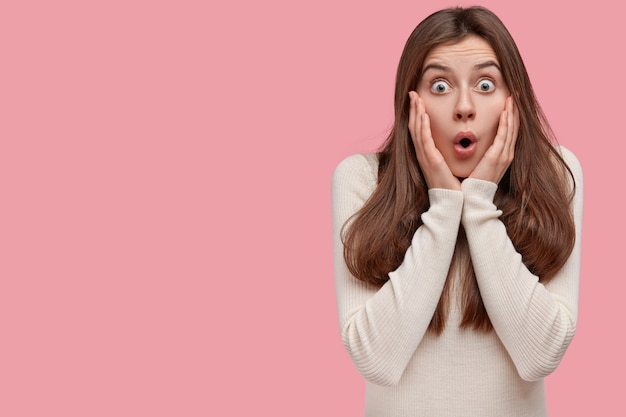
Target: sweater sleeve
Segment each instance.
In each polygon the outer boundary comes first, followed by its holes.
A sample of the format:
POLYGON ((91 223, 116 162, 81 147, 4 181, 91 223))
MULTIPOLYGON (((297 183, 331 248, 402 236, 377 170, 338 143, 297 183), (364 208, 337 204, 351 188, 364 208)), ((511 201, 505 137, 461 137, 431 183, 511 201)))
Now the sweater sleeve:
POLYGON ((358 211, 370 196, 377 184, 377 171, 376 164, 363 155, 353 155, 340 163, 334 173, 332 184, 333 237, 334 243, 334 270, 339 319, 342 340, 357 369, 367 380, 380 385, 394 385, 399 381, 409 361, 423 337, 431 320, 442 292, 455 246, 463 203, 463 195, 461 191, 437 189, 429 191, 430 209, 422 215, 423 224, 415 233, 402 263, 396 270, 389 273, 389 279, 380 289, 356 279, 347 269, 343 254, 343 245, 340 234, 342 227, 351 216, 358 211))
POLYGON ((464 199, 462 223, 466 231, 476 277, 483 301, 495 330, 511 357, 521 378, 530 381, 541 379, 556 369, 573 337, 576 328, 580 270, 583 191, 582 170, 576 157, 568 149, 561 148, 562 155, 574 175, 576 187, 572 207, 576 231, 575 245, 569 259, 552 279, 544 285, 526 267, 507 234, 504 224, 499 219, 501 213, 492 202, 497 188, 496 184, 476 179, 466 179, 462 184, 464 199))

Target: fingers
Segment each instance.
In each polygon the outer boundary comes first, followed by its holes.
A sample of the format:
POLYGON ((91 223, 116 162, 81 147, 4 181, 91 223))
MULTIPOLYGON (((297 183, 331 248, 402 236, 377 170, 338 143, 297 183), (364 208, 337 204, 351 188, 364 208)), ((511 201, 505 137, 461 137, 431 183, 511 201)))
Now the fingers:
POLYGON ((414 92, 409 92, 410 101, 409 112, 409 118, 408 125, 411 136, 414 144, 416 140, 416 135, 417 129, 416 131, 417 108, 416 98, 417 94, 414 92))
POLYGON ((500 124, 496 138, 499 138, 502 145, 502 155, 507 167, 513 161, 515 146, 518 134, 519 124, 519 112, 512 97, 508 97, 506 102, 505 109, 501 117, 500 124), (504 125, 507 128, 501 130, 504 125))
POLYGON ((412 91, 409 93, 410 99, 409 124, 409 129, 418 159, 419 160, 421 159, 424 153, 423 146, 424 140, 423 117, 425 113, 421 99, 416 92, 412 91))
POLYGON ((425 113, 423 104, 420 98, 416 92, 412 91, 409 93, 410 99, 409 124, 409 129, 415 146, 419 146, 417 142, 422 142, 420 137, 422 132, 422 120, 425 113))
POLYGON ((509 97, 507 104, 507 116, 508 122, 507 131, 507 135, 506 152, 513 154, 515 146, 517 139, 519 128, 519 112, 516 104, 512 97, 509 97))
POLYGON ((513 161, 516 142, 519 128, 519 113, 512 97, 508 97, 505 103, 505 107, 500 115, 499 122, 494 141, 470 176, 470 177, 482 179, 497 183, 501 180, 504 174, 513 161))
POLYGON ((430 128, 430 121, 428 116, 425 111, 425 107, 422 100, 416 92, 412 91, 409 94, 411 99, 409 117, 409 128, 416 151, 422 154, 434 145, 430 128))
POLYGON ((431 131, 430 123, 430 119, 428 115, 424 112, 421 116, 421 129, 420 136, 422 140, 422 145, 425 152, 429 151, 433 151, 435 147, 434 142, 431 131))
POLYGON ((494 140, 490 148, 494 154, 500 154, 504 150, 505 144, 507 141, 507 134, 509 130, 509 120, 508 114, 507 105, 505 105, 505 109, 501 112, 498 126, 494 140))
POLYGON ((417 93, 413 91, 409 92, 410 98, 409 128, 418 160, 421 164, 425 162, 426 152, 432 140, 429 121, 423 102, 417 93))
POLYGON ((409 119, 408 123, 411 136, 414 145, 416 157, 420 166, 426 182, 429 188, 437 188, 460 189, 460 182, 452 174, 443 157, 435 145, 431 131, 430 120, 425 108, 424 103, 416 92, 412 91, 408 93, 410 97, 409 119))
POLYGON ((501 114, 497 131, 493 146, 496 153, 502 155, 505 160, 512 161, 513 157, 515 144, 517 139, 517 135, 519 126, 519 116, 517 108, 512 97, 508 97, 506 101, 505 108, 501 114))

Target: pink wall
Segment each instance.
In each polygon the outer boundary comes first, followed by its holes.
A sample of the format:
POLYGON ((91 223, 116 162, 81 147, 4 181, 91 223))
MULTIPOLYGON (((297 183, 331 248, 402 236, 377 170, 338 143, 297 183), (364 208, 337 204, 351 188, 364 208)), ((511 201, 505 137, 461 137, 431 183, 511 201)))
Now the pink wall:
MULTIPOLYGON (((362 413, 363 384, 339 341, 332 275, 329 184, 334 165, 348 154, 376 149, 391 121, 394 71, 405 39, 419 21, 449 1, 338 2, 248 1, 216 6, 197 1, 92 1, 15 1, 0 8, 1 69, 0 180, 0 416, 253 416, 356 416, 362 413)), ((625 165, 623 40, 626 34, 621 11, 609 0, 579 5, 532 0, 523 3, 482 2, 501 17, 517 41, 542 104, 561 143, 576 152, 585 170, 585 219, 579 331, 561 366, 547 381, 551 416, 612 415, 622 408, 623 388, 614 378, 625 374, 623 330, 625 281, 617 239, 625 234, 618 180, 625 165)))

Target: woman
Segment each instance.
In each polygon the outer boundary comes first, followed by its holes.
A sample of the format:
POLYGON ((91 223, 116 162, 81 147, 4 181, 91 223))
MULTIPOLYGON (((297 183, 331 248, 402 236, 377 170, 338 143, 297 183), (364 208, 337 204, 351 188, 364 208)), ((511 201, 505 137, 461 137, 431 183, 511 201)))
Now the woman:
POLYGON ((394 127, 378 154, 354 155, 341 162, 334 172, 332 191, 336 289, 342 340, 353 361, 366 380, 366 416, 394 416, 547 416, 543 379, 557 367, 574 335, 577 317, 582 209, 582 171, 574 154, 553 144, 555 140, 534 95, 524 64, 509 32, 495 15, 482 7, 444 9, 423 20, 409 37, 400 60, 396 79, 394 127))

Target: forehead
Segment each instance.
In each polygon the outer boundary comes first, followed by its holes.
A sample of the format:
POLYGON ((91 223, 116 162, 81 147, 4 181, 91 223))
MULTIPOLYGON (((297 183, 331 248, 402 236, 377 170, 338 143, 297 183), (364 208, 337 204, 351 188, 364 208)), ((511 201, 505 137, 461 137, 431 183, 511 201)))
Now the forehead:
POLYGON ((433 63, 453 63, 459 61, 467 61, 471 63, 488 61, 489 60, 499 64, 497 57, 494 50, 488 42, 479 36, 472 35, 467 37, 460 41, 452 43, 442 44, 432 49, 428 54, 424 62, 424 67, 433 63))

